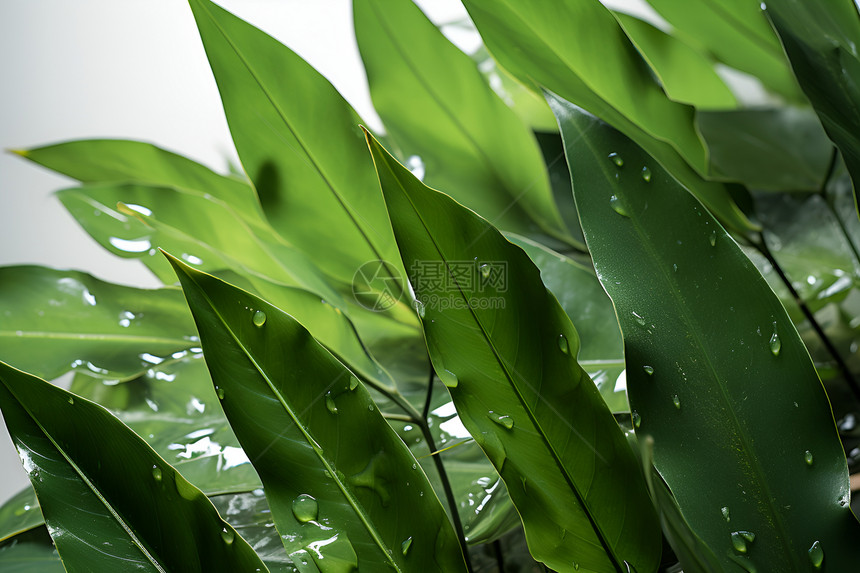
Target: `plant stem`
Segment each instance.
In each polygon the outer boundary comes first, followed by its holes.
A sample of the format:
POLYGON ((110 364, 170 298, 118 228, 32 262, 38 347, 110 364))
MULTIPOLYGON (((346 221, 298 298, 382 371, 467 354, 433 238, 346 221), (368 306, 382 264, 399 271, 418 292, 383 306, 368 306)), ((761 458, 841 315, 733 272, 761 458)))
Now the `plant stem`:
POLYGON ((429 414, 432 398, 433 393, 434 371, 431 362, 429 377, 427 385, 427 392, 424 406, 422 414, 422 419, 426 420, 429 414))
POLYGON ((504 564, 504 559, 502 550, 501 545, 499 540, 495 540, 492 544, 496 561, 498 573, 504 573, 505 569, 504 564))
POLYGON ((752 243, 769 262, 787 288, 804 315, 824 345, 835 361, 840 372, 843 376, 856 398, 860 401, 860 387, 843 359, 823 329, 806 303, 800 296, 785 273, 772 254, 764 238, 764 233, 759 233, 759 242, 753 241, 752 243))

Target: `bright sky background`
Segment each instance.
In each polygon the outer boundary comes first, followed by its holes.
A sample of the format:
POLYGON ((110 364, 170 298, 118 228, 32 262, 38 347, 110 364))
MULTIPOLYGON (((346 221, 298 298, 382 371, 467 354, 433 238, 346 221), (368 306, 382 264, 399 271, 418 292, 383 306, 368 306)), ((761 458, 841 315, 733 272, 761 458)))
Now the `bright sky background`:
MULTIPOLYGON (((188 4, 175 0, 25 0, 0 3, 0 149, 23 148, 81 138, 128 138, 148 141, 188 156, 221 171, 236 157, 213 79, 188 4)), ((116 258, 87 237, 51 193, 74 183, 69 179, 51 174, 9 153, 0 153, 0 265, 32 263, 87 271, 103 279, 140 286, 158 286, 141 264, 116 258)), ((371 126, 378 122, 371 105, 354 38, 349 0, 222 0, 220 4, 287 44, 326 76, 371 126)), ((26 477, 3 426, 0 430, 0 503, 26 484, 26 477)), ((451 21, 466 14, 457 0, 424 0, 418 2, 435 21, 451 21)), ((613 4, 638 4, 640 0, 616 0, 613 4)))

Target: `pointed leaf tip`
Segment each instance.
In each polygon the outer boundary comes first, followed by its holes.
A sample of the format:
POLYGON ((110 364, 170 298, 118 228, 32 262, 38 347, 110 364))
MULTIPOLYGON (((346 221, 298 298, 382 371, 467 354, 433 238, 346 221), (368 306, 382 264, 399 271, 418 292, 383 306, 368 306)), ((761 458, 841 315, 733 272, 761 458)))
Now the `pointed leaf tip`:
POLYGON ((8 148, 5 150, 9 153, 17 155, 21 157, 25 158, 29 157, 30 153, 30 151, 25 149, 16 149, 8 148))

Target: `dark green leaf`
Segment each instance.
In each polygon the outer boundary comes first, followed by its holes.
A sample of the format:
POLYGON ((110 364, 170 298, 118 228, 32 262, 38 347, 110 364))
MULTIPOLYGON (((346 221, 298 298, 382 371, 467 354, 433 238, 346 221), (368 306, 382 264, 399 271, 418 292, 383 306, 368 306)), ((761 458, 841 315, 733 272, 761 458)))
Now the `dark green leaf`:
POLYGON ((716 72, 713 62, 704 54, 673 35, 665 32, 647 22, 633 16, 619 12, 613 12, 627 35, 651 67, 669 98, 675 101, 692 105, 698 109, 727 109, 737 107, 737 102, 733 94, 716 72))
POLYGON ((808 109, 784 107, 769 109, 751 109, 715 112, 698 112, 697 122, 709 149, 713 175, 722 179, 739 181, 753 189, 788 191, 818 191, 827 175, 833 148, 817 117, 808 109))
POLYGON ((0 314, 3 318, 0 328, 0 359, 50 379, 73 369, 108 379, 125 379, 139 374, 151 366, 153 360, 160 361, 174 353, 185 351, 199 344, 194 334, 194 325, 178 289, 145 290, 107 283, 81 272, 56 270, 33 266, 0 267, 0 314))
POLYGON ((451 44, 411 0, 363 0, 352 2, 357 39, 367 72, 373 101, 388 131, 406 155, 417 155, 423 163, 426 184, 445 190, 462 203, 485 216, 498 227, 526 235, 542 232, 566 242, 571 242, 555 205, 538 145, 529 129, 493 91, 481 75, 472 59, 451 44))
MULTIPOLYGON (((670 101, 652 76, 650 70, 611 13, 596 0, 540 0, 516 1, 465 0, 465 4, 491 52, 514 76, 529 85, 539 84, 590 111, 624 132, 652 155, 724 222, 737 230, 744 231, 756 228, 737 207, 724 184, 703 180, 702 175, 708 171, 706 150, 694 127, 694 108, 670 101), (601 46, 597 53, 593 46, 601 46)), ((603 157, 602 161, 611 162, 615 157, 603 157)))
POLYGON ((371 260, 397 261, 382 200, 375 186, 372 167, 364 150, 359 127, 361 120, 328 81, 297 55, 267 35, 207 0, 190 0, 191 5, 209 61, 219 87, 228 123, 242 164, 255 186, 267 216, 277 231, 298 248, 312 255, 322 270, 348 285, 361 264, 371 260))
POLYGON ((855 4, 846 0, 838 1, 801 2, 796 0, 776 0, 767 4, 767 14, 779 35, 798 81, 818 114, 827 133, 842 153, 855 186, 855 203, 860 195, 860 86, 860 60, 856 46, 860 41, 860 18, 855 4))
POLYGON ((792 101, 802 101, 802 96, 777 38, 761 12, 759 3, 747 0, 708 0, 692 3, 681 0, 647 0, 674 28, 676 34, 692 45, 700 47, 702 51, 709 53, 726 64, 750 74, 761 80, 763 84, 792 101))
POLYGON ((533 556, 554 569, 568 571, 575 565, 590 571, 623 571, 625 560, 641 571, 654 571, 660 556, 659 529, 638 465, 624 437, 593 383, 575 360, 580 339, 563 309, 541 281, 539 271, 521 249, 512 245, 488 223, 443 194, 427 188, 368 135, 369 142, 401 254, 411 272, 410 281, 421 305, 422 323, 435 370, 449 389, 463 423, 499 471, 525 524, 533 556))
POLYGON ((143 441, 103 408, 0 362, 0 406, 8 429, 40 500, 42 511, 67 571, 266 571, 265 567, 247 543, 224 521, 202 493, 178 474, 143 441))
POLYGON ((833 422, 829 403, 807 352, 783 307, 755 268, 717 222, 661 168, 626 137, 566 101, 550 97, 566 142, 578 209, 599 277, 616 306, 624 335, 628 391, 637 435, 654 438, 654 462, 676 499, 684 517, 728 570, 808 571, 813 569, 808 552, 814 543, 823 548, 827 568, 850 570, 860 557, 860 547, 855 542, 860 526, 848 507, 849 494, 846 462, 833 422), (608 149, 625 159, 624 169, 602 161, 608 149), (642 165, 653 169, 650 183, 637 174, 642 165))
POLYGON ((183 286, 200 331, 207 362, 229 421, 261 478, 277 526, 291 559, 301 571, 303 562, 338 562, 344 572, 359 568, 375 570, 390 566, 399 571, 461 571, 466 569, 451 525, 423 472, 398 437, 384 421, 367 391, 347 369, 322 347, 294 319, 256 297, 170 258, 183 286))

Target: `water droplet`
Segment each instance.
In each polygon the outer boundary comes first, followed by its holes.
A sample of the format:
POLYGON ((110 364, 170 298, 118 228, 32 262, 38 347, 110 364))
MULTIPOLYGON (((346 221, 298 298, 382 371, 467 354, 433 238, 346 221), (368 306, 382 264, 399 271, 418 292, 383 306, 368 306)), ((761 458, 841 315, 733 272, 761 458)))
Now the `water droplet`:
POLYGON ((770 350, 774 356, 778 356, 780 352, 781 348, 781 341, 777 332, 776 326, 776 322, 773 323, 774 331, 769 342, 770 350))
POLYGON ((623 158, 621 158, 618 154, 618 153, 613 152, 608 155, 608 158, 619 168, 623 166, 624 164, 623 158))
POLYGON ((413 305, 417 313, 420 318, 424 318, 426 313, 425 306, 423 302, 419 300, 414 300, 413 305))
POLYGON ((651 173, 650 169, 646 166, 643 166, 641 172, 642 179, 647 183, 650 182, 651 178, 651 173))
POLYGON ((153 465, 152 470, 152 475, 153 479, 157 482, 161 482, 163 478, 163 473, 161 469, 156 465, 153 465))
POLYGON ((569 354, 570 352, 569 344, 567 338, 562 334, 560 334, 557 340, 558 348, 565 354, 569 354))
POLYGON ((629 213, 621 200, 615 195, 610 196, 610 205, 614 211, 621 215, 625 217, 629 217, 629 213))
POLYGON ((267 317, 265 312, 261 310, 257 310, 253 316, 253 324, 258 327, 262 327, 265 324, 267 317))
POLYGON ((745 571, 749 573, 757 573, 757 569, 753 563, 747 557, 741 556, 734 554, 729 554, 728 557, 745 571))
POLYGON ((225 544, 229 545, 233 543, 235 539, 235 533, 233 529, 226 527, 222 527, 221 533, 221 537, 225 544))
POLYGON ((492 411, 488 412, 488 416, 492 421, 501 426, 509 430, 514 427, 514 420, 510 416, 506 415, 497 414, 492 411))
POLYGON ((374 409, 372 404, 369 404, 367 407, 368 411, 371 411, 371 413, 374 409))
POLYGON ((812 466, 814 462, 814 458, 812 452, 808 450, 806 450, 804 456, 805 461, 807 465, 812 466))
POLYGON ((457 388, 459 381, 457 375, 449 370, 443 368, 437 371, 437 375, 446 387, 453 388, 457 388))
POLYGON ((348 388, 350 391, 354 391, 358 386, 359 382, 358 378, 353 375, 353 376, 350 377, 348 388))
POLYGON ((635 410, 632 413, 632 421, 634 428, 639 428, 641 424, 641 417, 639 413, 635 410))
POLYGON ((644 317, 635 312, 630 313, 632 314, 637 324, 641 326, 645 326, 646 325, 646 321, 644 317))
POLYGON ((177 473, 174 482, 177 492, 183 498, 187 500, 195 500, 198 496, 202 496, 203 494, 177 473))
POLYGON ((726 522, 730 522, 730 512, 728 507, 722 507, 721 509, 721 513, 726 522))
POLYGON ((224 389, 219 387, 218 389, 217 387, 217 395, 220 400, 223 400, 225 396, 225 392, 224 389))
POLYGON ((747 545, 745 539, 741 536, 740 532, 731 532, 731 540, 734 550, 740 553, 747 553, 747 545))
POLYGON ((411 536, 404 540, 401 544, 401 551, 404 556, 408 554, 411 547, 413 538, 411 536))
POLYGON ((336 405, 333 397, 331 391, 326 393, 325 399, 325 403, 326 407, 330 413, 334 414, 338 414, 338 409, 336 405))
POLYGON ((824 553, 820 543, 821 542, 816 540, 812 545, 808 551, 809 558, 811 562, 816 569, 821 569, 824 559, 824 553))
POLYGON ((717 234, 716 236, 716 231, 712 231, 709 236, 709 242, 712 247, 716 246, 717 234))
POLYGON ((74 398, 73 396, 69 396, 67 400, 68 404, 73 405, 74 403, 74 398))
POLYGON ((482 264, 479 268, 481 273, 484 278, 488 278, 490 275, 491 269, 490 265, 485 263, 486 264, 482 264))
POLYGON ((413 463, 412 465, 412 469, 415 470, 417 470, 417 464, 413 463))
POLYGON ((755 538, 756 537, 754 533, 749 531, 739 531, 740 535, 748 542, 750 543, 754 542, 755 538))
POLYGON ((652 366, 646 365, 642 367, 644 368, 643 369, 647 375, 652 376, 654 373, 654 369, 652 366))
POLYGON ((675 408, 680 410, 681 406, 681 403, 678 395, 676 393, 673 397, 673 403, 675 407, 675 408))
POLYGON ((308 494, 301 494, 292 501, 292 510, 293 514, 298 521, 302 523, 306 523, 317 519, 319 511, 318 503, 315 498, 308 494))

